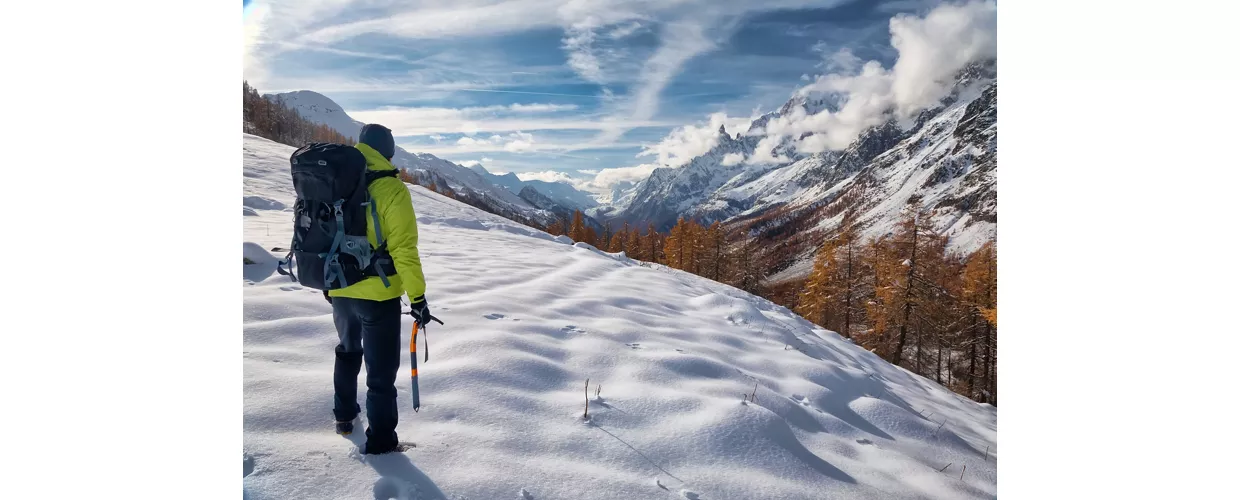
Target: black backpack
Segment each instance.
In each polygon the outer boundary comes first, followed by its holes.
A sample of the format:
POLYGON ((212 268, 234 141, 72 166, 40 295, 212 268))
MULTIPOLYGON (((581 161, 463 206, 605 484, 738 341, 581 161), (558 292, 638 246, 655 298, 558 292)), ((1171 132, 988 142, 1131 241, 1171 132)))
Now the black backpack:
POLYGON ((296 194, 294 209, 294 231, 290 252, 277 268, 280 274, 287 275, 304 286, 324 291, 343 288, 372 276, 380 277, 385 286, 391 286, 387 277, 395 274, 395 269, 380 228, 377 208, 371 199, 367 188, 371 182, 384 177, 396 177, 396 170, 368 171, 365 157, 354 147, 340 144, 311 143, 295 151, 290 158, 292 179, 296 194), (372 248, 367 238, 367 211, 373 218, 378 247, 372 248))

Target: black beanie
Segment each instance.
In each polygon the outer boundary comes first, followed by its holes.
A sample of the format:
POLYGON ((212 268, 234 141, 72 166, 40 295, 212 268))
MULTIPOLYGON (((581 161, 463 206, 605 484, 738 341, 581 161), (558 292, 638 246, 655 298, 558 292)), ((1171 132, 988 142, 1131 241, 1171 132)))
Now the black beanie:
POLYGON ((367 124, 362 127, 359 138, 359 143, 368 145, 385 158, 390 160, 394 156, 395 150, 394 139, 391 130, 381 125, 375 124, 367 124))

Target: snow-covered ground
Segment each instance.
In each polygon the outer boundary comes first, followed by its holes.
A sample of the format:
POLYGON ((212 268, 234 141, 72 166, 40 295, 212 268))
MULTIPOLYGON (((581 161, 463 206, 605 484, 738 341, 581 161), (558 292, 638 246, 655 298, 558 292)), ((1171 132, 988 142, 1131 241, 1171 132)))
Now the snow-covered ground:
MULTIPOLYGON (((244 488, 248 499, 382 498, 523 499, 648 499, 994 498, 996 494, 996 409, 968 400, 885 361, 759 297, 682 272, 573 244, 412 186, 431 310, 447 324, 430 326, 430 361, 419 365, 422 411, 412 412, 407 378, 400 372, 400 437, 418 445, 406 453, 364 458, 356 453, 360 432, 349 439, 334 435, 331 410, 334 333, 330 307, 317 290, 305 289, 276 273, 268 249, 289 245, 293 196, 287 160, 292 148, 247 135, 244 139, 244 256, 253 262, 244 272, 244 488), (582 419, 587 377, 590 381, 589 420, 582 419), (741 402, 756 387, 756 403, 741 402)), ((412 321, 405 319, 405 344, 412 321)))

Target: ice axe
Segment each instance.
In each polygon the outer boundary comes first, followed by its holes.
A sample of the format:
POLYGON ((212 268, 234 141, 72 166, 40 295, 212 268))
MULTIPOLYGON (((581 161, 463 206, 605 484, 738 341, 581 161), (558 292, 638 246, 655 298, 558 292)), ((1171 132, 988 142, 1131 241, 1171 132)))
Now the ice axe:
MULTIPOLYGON (((417 357, 416 340, 419 330, 426 331, 425 325, 421 325, 415 320, 413 324, 410 346, 411 372, 411 392, 414 411, 418 412, 420 408, 420 397, 417 379, 418 375, 417 364, 417 357)), ((427 337, 424 337, 425 349, 425 361, 429 361, 429 350, 427 337)), ((440 320, 432 315, 429 318, 441 325, 445 324, 440 320)))

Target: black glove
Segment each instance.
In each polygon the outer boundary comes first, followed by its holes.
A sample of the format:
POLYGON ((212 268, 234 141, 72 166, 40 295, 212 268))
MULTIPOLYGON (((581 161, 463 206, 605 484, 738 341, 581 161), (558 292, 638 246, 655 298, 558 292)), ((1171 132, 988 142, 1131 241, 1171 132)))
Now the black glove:
POLYGON ((420 295, 420 296, 411 300, 411 310, 409 313, 415 320, 419 326, 426 326, 431 320, 431 316, 428 305, 424 295, 420 295))
POLYGON ((330 304, 332 304, 332 298, 329 296, 328 291, 324 290, 323 295, 326 301, 330 304))

